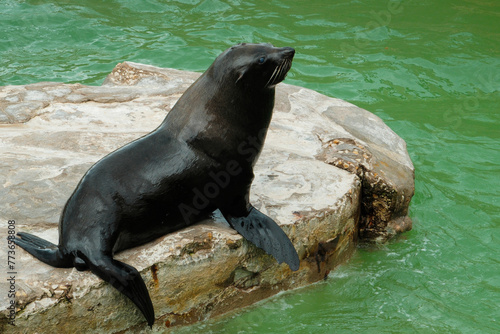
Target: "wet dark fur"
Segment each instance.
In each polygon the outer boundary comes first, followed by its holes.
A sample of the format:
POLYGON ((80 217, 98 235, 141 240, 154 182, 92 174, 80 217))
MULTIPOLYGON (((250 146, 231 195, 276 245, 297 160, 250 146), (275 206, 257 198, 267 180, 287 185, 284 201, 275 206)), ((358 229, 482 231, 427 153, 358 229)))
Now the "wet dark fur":
POLYGON ((294 52, 293 48, 275 48, 268 44, 241 44, 228 49, 219 56, 209 68, 183 95, 157 129, 111 153, 91 167, 83 177, 64 207, 59 226, 60 234, 58 246, 28 233, 18 233, 17 244, 42 261, 56 267, 75 267, 79 270, 89 270, 111 284, 135 303, 151 327, 155 319, 152 303, 143 280, 135 268, 113 259, 115 252, 142 244, 196 222, 218 209, 233 227, 247 239, 275 257, 279 263, 286 262, 293 271, 299 268, 298 256, 289 239, 273 220, 252 207, 249 201, 249 192, 253 176, 253 167, 261 150, 274 107, 275 85, 284 79, 290 67, 294 52))

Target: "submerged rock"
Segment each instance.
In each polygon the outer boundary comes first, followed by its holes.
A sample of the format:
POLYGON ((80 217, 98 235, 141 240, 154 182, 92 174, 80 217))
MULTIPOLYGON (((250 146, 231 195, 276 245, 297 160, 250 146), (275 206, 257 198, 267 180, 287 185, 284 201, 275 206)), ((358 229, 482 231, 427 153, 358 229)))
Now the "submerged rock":
MULTIPOLYGON (((275 111, 263 151, 255 169, 251 200, 257 208, 277 221, 289 236, 301 259, 300 271, 294 272, 245 240, 231 228, 217 212, 210 219, 142 246, 119 253, 116 258, 137 268, 148 286, 157 317, 154 329, 192 323, 238 309, 284 290, 300 287, 325 278, 329 272, 348 258, 356 247, 358 236, 367 241, 382 241, 411 228, 408 206, 414 191, 414 170, 404 142, 375 115, 344 101, 328 97, 304 88, 282 84, 277 87, 275 111)), ((64 205, 82 176, 91 165, 111 151, 155 129, 183 92, 200 74, 126 62, 117 66, 100 87, 51 83, 0 87, 0 199, 0 235, 5 242, 10 225, 17 231, 31 232, 55 243, 58 239, 58 220, 64 205)), ((9 282, 0 281, 0 329, 2 333, 36 332, 78 332, 82 327, 93 333, 136 333, 147 327, 138 309, 125 297, 90 272, 79 272, 75 269, 56 269, 42 263, 21 249, 15 248, 14 268, 7 268, 7 250, 0 253, 3 272, 15 272, 15 327, 11 325, 9 282)))

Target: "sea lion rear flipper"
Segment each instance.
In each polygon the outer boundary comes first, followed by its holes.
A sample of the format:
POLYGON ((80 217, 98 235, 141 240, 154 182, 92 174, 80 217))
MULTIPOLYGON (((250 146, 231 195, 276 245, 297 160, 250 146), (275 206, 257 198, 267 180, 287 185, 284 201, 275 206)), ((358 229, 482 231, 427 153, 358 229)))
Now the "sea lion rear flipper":
POLYGON ((31 234, 22 232, 18 232, 17 235, 19 237, 14 238, 14 243, 24 249, 38 259, 43 262, 52 266, 60 268, 68 268, 72 267, 72 263, 71 258, 68 254, 64 254, 57 245, 53 244, 48 241, 31 234))
POLYGON ((295 271, 298 270, 300 263, 297 252, 288 237, 278 225, 269 217, 265 215, 252 206, 247 217, 234 217, 221 211, 226 219, 232 227, 248 240, 274 257, 280 263, 284 262, 288 264, 291 270, 295 271))
POLYGON ((82 256, 91 271, 102 279, 110 283, 115 288, 129 298, 140 310, 146 319, 149 326, 152 327, 155 319, 154 310, 147 288, 139 272, 133 267, 124 263, 103 255, 96 259, 87 259, 83 256, 82 256))

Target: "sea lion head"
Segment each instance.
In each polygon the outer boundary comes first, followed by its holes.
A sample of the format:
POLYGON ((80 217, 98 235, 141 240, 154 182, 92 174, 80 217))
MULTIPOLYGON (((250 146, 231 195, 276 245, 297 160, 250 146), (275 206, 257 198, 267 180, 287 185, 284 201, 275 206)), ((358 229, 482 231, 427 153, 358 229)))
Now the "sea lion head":
POLYGON ((291 66, 295 50, 290 47, 277 48, 270 44, 251 44, 243 43, 231 47, 222 53, 213 63, 211 74, 219 83, 225 83, 233 85, 243 86, 247 88, 261 89, 274 88, 275 85, 284 80, 291 66))

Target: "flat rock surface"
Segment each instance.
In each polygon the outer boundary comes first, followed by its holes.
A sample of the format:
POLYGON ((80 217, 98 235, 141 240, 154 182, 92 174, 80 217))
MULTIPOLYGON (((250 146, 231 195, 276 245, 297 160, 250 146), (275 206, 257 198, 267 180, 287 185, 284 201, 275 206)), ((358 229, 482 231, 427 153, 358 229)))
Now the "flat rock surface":
MULTIPOLYGON (((413 166, 406 151, 406 144, 376 116, 345 101, 328 97, 304 88, 281 84, 277 88, 275 110, 264 148, 256 167, 250 200, 258 209, 275 219, 290 237, 301 258, 300 270, 292 273, 285 264, 279 265, 269 256, 244 240, 215 211, 213 218, 161 238, 151 243, 117 254, 116 258, 137 268, 141 273, 151 294, 157 318, 154 330, 202 320, 245 306, 281 291, 306 285, 323 278, 336 266, 350 256, 359 237, 373 241, 383 241, 412 227, 407 215, 409 202, 413 194, 413 166)), ((10 285, 3 277, 0 281, 0 329, 2 333, 60 332, 62 327, 68 332, 77 332, 83 327, 94 333, 128 332, 133 333, 149 331, 140 313, 129 300, 89 272, 53 268, 38 261, 20 248, 15 249, 14 268, 7 268, 7 237, 9 229, 31 232, 55 243, 58 239, 58 220, 64 205, 82 176, 90 166, 110 152, 156 128, 183 92, 200 74, 127 62, 118 65, 100 87, 51 83, 0 87, 0 234, 2 242, 0 253, 2 273, 15 272, 16 307, 15 326, 9 325, 10 285)))

